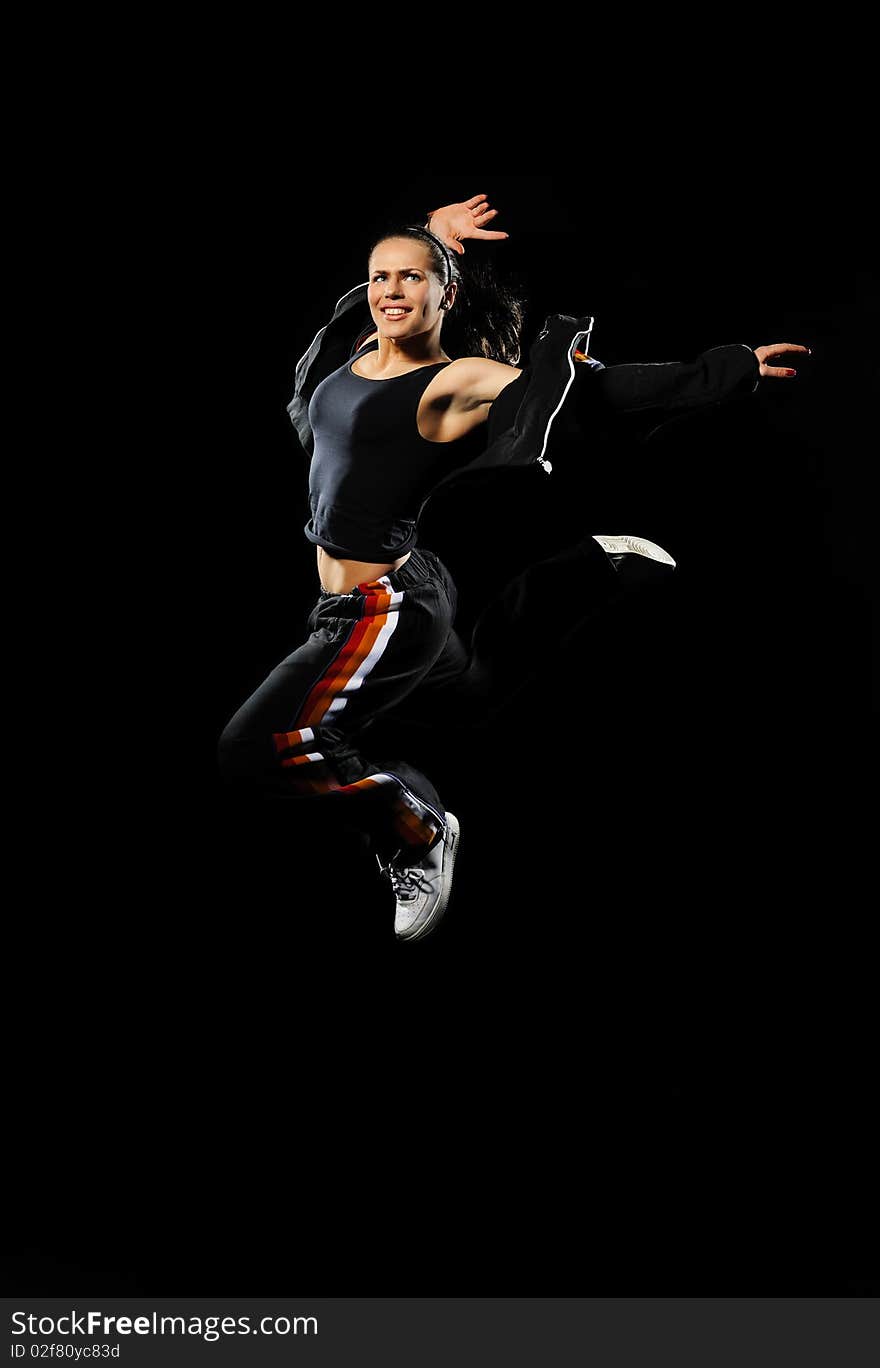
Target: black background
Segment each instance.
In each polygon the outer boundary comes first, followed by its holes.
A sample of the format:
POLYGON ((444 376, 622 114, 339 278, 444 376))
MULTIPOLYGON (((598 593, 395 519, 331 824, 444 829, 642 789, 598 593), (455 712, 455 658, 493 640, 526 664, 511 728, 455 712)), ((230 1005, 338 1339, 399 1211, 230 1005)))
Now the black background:
POLYGON ((28 1050, 13 1172, 21 1213, 12 1254, 12 1291, 358 1295, 817 1295, 865 1290, 878 1270, 870 1244, 870 921, 865 887, 871 452, 877 282, 857 200, 840 188, 823 216, 812 171, 721 158, 698 175, 661 163, 546 166, 538 176, 341 166, 307 151, 283 167, 239 145, 168 168, 161 198, 139 205, 138 250, 122 277, 123 384, 112 389, 111 455, 80 472, 75 569, 58 577, 60 719, 82 694, 81 725, 54 733, 61 771, 37 760, 38 879, 61 892, 21 926, 19 1037, 28 1050), (679 562, 671 592, 650 611, 628 607, 558 660, 549 651, 546 679, 472 755, 421 754, 463 831, 453 902, 439 932, 416 946, 394 941, 392 894, 358 850, 298 843, 283 811, 241 812, 221 792, 213 752, 226 719, 302 636, 318 584, 307 540, 307 463, 285 414, 295 364, 342 294, 366 277, 365 243, 388 216, 423 221, 429 208, 486 191, 510 240, 483 248, 528 282, 527 346, 549 312, 596 315, 590 352, 606 363, 683 359, 716 344, 794 341, 813 348, 794 381, 763 381, 752 399, 674 425, 644 444, 624 424, 614 440, 554 451, 554 470, 503 471, 485 490, 433 503, 420 538, 449 564, 461 592, 459 630, 466 630, 497 583, 586 532, 631 532, 660 542, 679 562))

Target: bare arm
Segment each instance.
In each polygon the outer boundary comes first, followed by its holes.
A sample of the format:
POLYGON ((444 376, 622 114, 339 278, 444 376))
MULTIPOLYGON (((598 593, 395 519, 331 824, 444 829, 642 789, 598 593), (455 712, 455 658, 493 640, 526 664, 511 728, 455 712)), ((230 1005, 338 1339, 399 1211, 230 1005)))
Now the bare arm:
POLYGON ((523 374, 523 369, 484 358, 466 357, 451 361, 445 372, 449 385, 449 410, 446 425, 457 437, 487 422, 494 402, 502 392, 523 374))
POLYGON ((456 407, 463 411, 485 408, 492 404, 504 388, 518 378, 523 372, 521 368, 481 357, 463 357, 451 363, 450 368, 455 370, 456 407))

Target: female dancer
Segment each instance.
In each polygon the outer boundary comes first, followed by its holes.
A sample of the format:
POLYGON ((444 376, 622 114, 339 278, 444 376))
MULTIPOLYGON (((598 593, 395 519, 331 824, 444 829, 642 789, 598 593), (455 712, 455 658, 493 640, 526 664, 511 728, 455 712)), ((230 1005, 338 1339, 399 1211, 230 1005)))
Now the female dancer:
POLYGON ((399 939, 418 940, 437 926, 448 902, 461 827, 428 778, 405 761, 368 761, 357 744, 377 715, 422 709, 444 718, 488 713, 526 677, 518 657, 504 654, 515 629, 533 625, 540 638, 563 637, 572 626, 572 605, 563 591, 572 571, 593 583, 588 608, 579 594, 578 622, 650 574, 669 575, 676 562, 661 547, 640 537, 595 534, 515 579, 480 617, 468 647, 453 630, 458 590, 438 555, 417 543, 419 516, 431 493, 477 467, 547 462, 550 429, 565 404, 576 425, 590 423, 598 411, 695 408, 755 390, 759 375, 792 376, 794 370, 765 365, 769 356, 806 347, 784 343, 752 349, 743 344, 713 348, 693 362, 605 367, 586 354, 592 319, 550 315, 524 366, 519 366, 520 303, 500 293, 489 321, 477 318, 456 260, 465 238, 502 239, 508 234, 485 228, 497 212, 479 195, 432 212, 425 228, 408 224, 384 233, 371 245, 368 282, 345 295, 298 365, 289 414, 310 460, 308 539, 315 544, 321 590, 308 618, 310 637, 273 670, 228 722, 219 741, 222 775, 264 796, 294 798, 346 816, 372 840, 380 871, 390 879, 396 898, 395 931, 399 939), (470 354, 451 357, 443 347, 442 330, 451 310, 470 305, 470 354), (368 321, 356 313, 367 304, 368 321))

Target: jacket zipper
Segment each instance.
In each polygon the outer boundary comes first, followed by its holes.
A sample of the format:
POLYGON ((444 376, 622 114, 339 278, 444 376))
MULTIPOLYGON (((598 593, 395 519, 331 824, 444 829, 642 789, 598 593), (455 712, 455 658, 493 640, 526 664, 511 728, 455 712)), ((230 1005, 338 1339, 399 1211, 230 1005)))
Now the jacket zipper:
MULTIPOLYGON (((550 428, 555 417, 561 408, 575 375, 573 353, 580 338, 589 338, 592 330, 592 319, 590 327, 575 334, 569 345, 567 358, 570 372, 569 378, 559 402, 548 420, 541 452, 536 459, 548 475, 552 470, 552 462, 543 458, 548 444, 550 428)), ((588 349, 588 344, 584 348, 585 353, 588 349)))
POLYGON ((397 773, 388 769, 384 769, 383 772, 396 779, 403 789, 420 805, 433 815, 444 828, 446 824, 444 819, 435 808, 417 794, 407 785, 397 773))

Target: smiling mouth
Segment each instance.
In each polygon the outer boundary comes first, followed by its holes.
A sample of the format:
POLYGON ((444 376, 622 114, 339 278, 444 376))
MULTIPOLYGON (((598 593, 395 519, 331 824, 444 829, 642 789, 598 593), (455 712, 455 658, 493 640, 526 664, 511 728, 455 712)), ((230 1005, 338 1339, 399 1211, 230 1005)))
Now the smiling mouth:
POLYGON ((380 311, 387 316, 398 317, 409 313, 413 310, 409 308, 399 307, 401 308, 394 307, 390 308, 384 308, 380 311))

